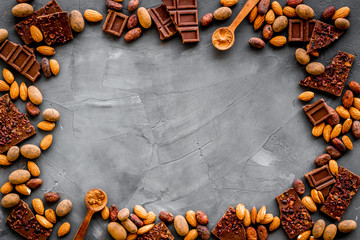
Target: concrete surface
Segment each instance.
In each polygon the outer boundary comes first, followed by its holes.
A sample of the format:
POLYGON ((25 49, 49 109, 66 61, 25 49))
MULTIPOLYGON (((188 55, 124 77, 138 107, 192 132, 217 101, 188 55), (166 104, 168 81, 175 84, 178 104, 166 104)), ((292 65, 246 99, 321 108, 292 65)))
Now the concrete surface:
MULTIPOLYGON (((131 208, 136 204, 141 204, 158 214, 161 209, 184 215, 187 210, 203 210, 210 218, 209 228, 213 228, 228 206, 243 202, 248 208, 266 205, 269 212, 279 215, 275 197, 290 187, 294 179, 303 175, 314 168, 313 159, 324 151, 326 144, 322 138, 316 139, 311 134, 311 124, 300 108, 304 105, 296 98, 304 89, 297 82, 306 76, 304 68, 297 63, 294 57, 297 44, 274 50, 269 44, 262 50, 251 49, 247 42, 250 37, 260 36, 246 20, 237 29, 235 46, 227 52, 218 52, 212 45, 210 39, 213 32, 217 27, 229 25, 244 4, 242 0, 233 9, 234 15, 226 22, 218 22, 200 32, 201 43, 194 45, 183 45, 178 35, 167 41, 160 41, 157 30, 153 27, 147 31, 135 42, 129 44, 120 39, 106 34, 101 30, 103 22, 96 24, 87 23, 84 32, 74 35, 74 40, 56 47, 56 58, 61 65, 60 75, 47 79, 43 76, 36 84, 42 91, 44 98, 41 108, 54 107, 60 111, 61 118, 53 132, 54 143, 36 162, 40 167, 43 186, 24 199, 29 204, 34 197, 42 197, 45 192, 56 191, 73 202, 73 209, 70 215, 59 220, 50 239, 57 239, 57 230, 61 222, 70 221, 72 228, 71 233, 63 239, 72 239, 86 212, 84 198, 87 191, 95 187, 103 189, 108 195, 110 204, 131 208)), ((318 60, 327 65, 339 50, 355 54, 356 58, 349 79, 359 81, 359 54, 360 7, 356 1, 327 1, 305 1, 315 9, 317 18, 327 6, 334 4, 337 8, 346 5, 351 7, 351 29, 329 49, 322 51, 318 60)), ((23 43, 13 29, 16 20, 11 13, 11 8, 16 4, 15 0, 0 2, 0 28, 9 29, 9 39, 18 43, 23 43)), ((105 1, 91 0, 58 0, 65 11, 95 9, 106 15, 105 1)), ((97 213, 90 225, 86 240, 111 239, 106 230, 107 224, 97 213)), ((359 174, 360 141, 354 141, 354 151, 348 153, 339 160, 339 164, 359 174)), ((10 210, 0 209, 0 240, 18 239, 17 235, 6 226, 5 220, 10 210)), ((218 0, 199 0, 199 15, 214 11, 220 5, 218 0)), ((16 169, 25 167, 26 159, 21 159, 11 166, 1 168, 0 183, 4 183, 10 173, 16 169)), ((357 220, 360 213, 360 196, 357 196, 343 218, 357 220)), ((325 98, 332 107, 340 105, 340 99, 318 92, 314 99, 325 98)), ((284 231, 280 229, 270 235, 269 239, 287 239, 284 231)), ((37 135, 26 142, 38 144, 47 133, 39 131, 37 135)), ((161 0, 147 0, 140 4, 145 7, 156 7, 161 0)), ((360 239, 359 230, 340 239, 360 239)), ((48 0, 34 0, 33 5, 36 10, 45 4, 48 0)), ((25 105, 20 99, 15 102, 23 112, 25 105)), ((43 117, 30 118, 35 126, 43 117)), ((16 79, 19 83, 25 79, 16 73, 16 79)), ((323 216, 318 213, 312 215, 315 220, 323 216)), ((0 62, 0 70, 8 66, 0 62)))

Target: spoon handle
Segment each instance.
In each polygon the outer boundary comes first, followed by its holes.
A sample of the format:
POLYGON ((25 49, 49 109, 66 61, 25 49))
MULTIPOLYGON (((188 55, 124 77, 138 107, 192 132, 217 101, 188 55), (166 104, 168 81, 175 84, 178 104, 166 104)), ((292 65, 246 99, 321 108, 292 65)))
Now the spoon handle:
POLYGON ((86 232, 92 217, 94 213, 95 212, 89 209, 84 219, 75 236, 73 239, 74 240, 83 240, 86 234, 86 232))
POLYGON ((229 27, 229 28, 233 33, 237 27, 256 5, 260 0, 248 0, 237 16, 229 27))

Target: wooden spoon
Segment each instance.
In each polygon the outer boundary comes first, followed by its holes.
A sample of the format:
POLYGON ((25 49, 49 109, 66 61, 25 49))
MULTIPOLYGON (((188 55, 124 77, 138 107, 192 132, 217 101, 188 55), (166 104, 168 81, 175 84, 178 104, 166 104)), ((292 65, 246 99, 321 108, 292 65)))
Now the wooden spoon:
POLYGON ((74 238, 73 240, 83 240, 86 234, 86 232, 92 217, 94 213, 102 210, 106 205, 108 200, 107 197, 106 193, 100 189, 92 189, 86 194, 85 198, 85 202, 88 210, 86 215, 74 238), (93 196, 100 192, 104 194, 105 198, 102 201, 101 205, 94 206, 90 204, 91 199, 92 200, 96 200, 97 199, 93 196))
POLYGON ((226 50, 232 47, 235 41, 235 35, 234 33, 237 27, 256 5, 260 0, 248 0, 242 9, 229 27, 223 27, 218 29, 213 33, 212 38, 212 42, 215 47, 219 50, 226 50))

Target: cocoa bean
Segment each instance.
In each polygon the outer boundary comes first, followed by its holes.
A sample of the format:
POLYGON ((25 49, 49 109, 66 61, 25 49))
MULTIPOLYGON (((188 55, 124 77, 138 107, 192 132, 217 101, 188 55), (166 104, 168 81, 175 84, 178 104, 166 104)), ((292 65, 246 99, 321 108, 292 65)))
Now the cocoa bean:
POLYGON ((352 125, 352 130, 353 134, 356 138, 360 138, 360 122, 358 121, 354 121, 352 125))
POLYGON ((110 214, 110 218, 111 222, 116 222, 117 220, 117 216, 119 211, 119 207, 118 209, 117 205, 113 204, 115 205, 112 205, 109 209, 110 214))
POLYGON ((44 196, 44 200, 48 203, 54 203, 59 201, 60 199, 61 198, 59 193, 55 192, 47 192, 49 193, 45 193, 44 196))
POLYGON ((174 220, 174 215, 171 213, 167 211, 161 211, 159 214, 159 219, 164 222, 170 224, 168 223, 172 223, 174 220))
POLYGON ((324 10, 321 16, 322 19, 326 20, 331 19, 334 14, 335 14, 336 10, 334 6, 330 6, 324 10))
POLYGON ((107 0, 105 4, 107 8, 112 10, 115 11, 121 11, 123 7, 124 6, 120 3, 116 2, 112 0, 107 0))
POLYGON ((300 179, 296 179, 293 183, 293 187, 298 194, 301 195, 305 193, 305 186, 302 180, 300 179))
POLYGON ((326 148, 326 152, 331 155, 331 156, 333 159, 337 159, 337 158, 341 157, 341 152, 334 147, 333 146, 329 146, 326 148))
POLYGON ((138 19, 137 14, 135 14, 135 13, 131 15, 128 20, 127 24, 127 28, 130 30, 136 27, 138 23, 138 19))
POLYGON ((41 62, 41 67, 43 72, 46 78, 47 76, 47 78, 51 77, 51 71, 49 61, 47 58, 43 58, 41 62))
POLYGON ((26 105, 26 109, 29 114, 34 117, 39 115, 40 114, 40 110, 39 107, 30 102, 29 101, 26 105))
POLYGON ((205 27, 206 26, 210 25, 212 23, 213 19, 213 15, 212 13, 208 13, 204 15, 201 19, 201 26, 205 27))
POLYGON ((317 157, 314 161, 314 163, 318 166, 322 166, 326 164, 331 160, 331 156, 328 154, 321 154, 321 155, 317 157))
POLYGON ((331 140, 332 143, 335 148, 342 152, 345 152, 347 148, 346 147, 343 142, 339 139, 337 138, 335 138, 331 140))

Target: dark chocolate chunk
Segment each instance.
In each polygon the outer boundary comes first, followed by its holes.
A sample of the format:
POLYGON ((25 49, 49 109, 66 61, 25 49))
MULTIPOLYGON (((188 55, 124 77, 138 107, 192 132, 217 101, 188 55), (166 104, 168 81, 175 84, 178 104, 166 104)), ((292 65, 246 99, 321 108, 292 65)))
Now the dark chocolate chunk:
POLYGON ((313 170, 306 174, 305 173, 305 177, 309 183, 311 187, 315 188, 315 189, 320 191, 326 196, 331 185, 335 183, 335 179, 333 175, 331 173, 329 169, 328 165, 325 165, 321 167, 313 170))
POLYGON ((316 23, 313 31, 311 37, 309 47, 307 51, 309 53, 315 50, 329 46, 329 45, 340 37, 344 32, 329 24, 325 23, 321 21, 316 21, 316 23))
POLYGON ((235 210, 231 205, 227 210, 223 216, 216 225, 212 231, 213 236, 214 235, 221 240, 245 240, 246 238, 246 234, 244 226, 241 220, 240 221, 236 215, 235 210))
POLYGON ((165 5, 161 5, 155 8, 151 8, 148 10, 150 15, 153 20, 158 31, 160 35, 160 39, 162 40, 167 39, 174 35, 177 31, 175 26, 171 19, 170 15, 169 14, 166 10, 165 5))
POLYGON ((312 104, 306 105, 303 108, 304 112, 306 113, 310 120, 314 125, 317 125, 324 121, 329 117, 331 116, 330 110, 328 109, 327 105, 323 99, 321 99, 312 104))
POLYGON ((109 9, 107 17, 103 26, 103 31, 107 33, 111 34, 118 37, 122 37, 121 36, 127 23, 128 17, 127 15, 117 12, 110 10, 109 9))
POLYGON ((157 223, 148 233, 141 235, 138 237, 138 240, 164 240, 164 239, 168 240, 172 240, 176 239, 174 237, 169 230, 164 222, 157 223))

